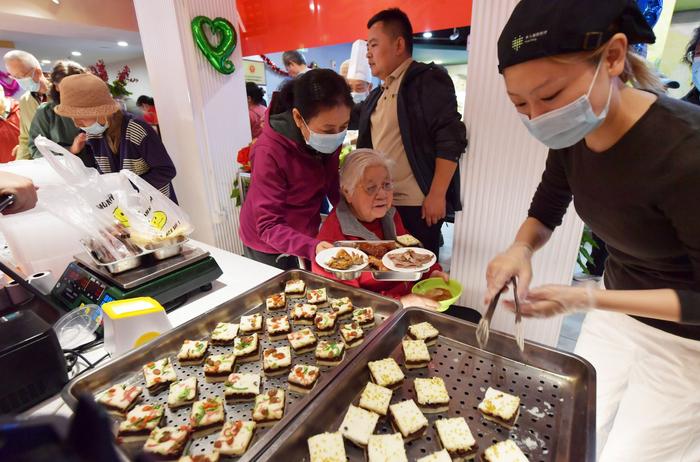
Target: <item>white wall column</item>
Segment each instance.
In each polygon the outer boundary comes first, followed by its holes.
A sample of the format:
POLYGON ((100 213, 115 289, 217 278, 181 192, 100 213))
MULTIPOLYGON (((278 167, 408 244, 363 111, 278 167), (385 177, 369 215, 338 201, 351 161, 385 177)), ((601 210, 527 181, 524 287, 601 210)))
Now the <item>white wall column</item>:
MULTIPOLYGON (((465 111, 465 122, 468 128, 469 146, 467 154, 462 163, 461 176, 463 199, 463 211, 456 216, 452 275, 463 284, 464 291, 460 304, 485 311, 482 302, 486 287, 485 272, 488 262, 511 243, 519 226, 526 216, 530 201, 542 174, 547 154, 547 148, 535 140, 524 127, 506 93, 504 82, 497 69, 497 39, 518 0, 474 0, 473 5, 465 111)), ((571 207, 562 225, 557 229, 548 245, 538 252, 533 261, 534 278, 533 287, 545 283, 570 284, 582 231, 582 223, 571 207)), ((561 325, 561 316, 547 320, 526 320, 525 325, 526 338, 549 345, 556 345, 561 325)), ((505 310, 497 310, 492 323, 494 329, 513 333, 514 316, 505 310)))
POLYGON ((190 26, 191 19, 201 14, 210 18, 222 17, 237 26, 236 2, 223 0, 133 0, 150 81, 157 108, 163 141, 178 170, 174 185, 180 204, 190 215, 196 228, 194 237, 207 243, 237 253, 242 253, 242 245, 238 237, 238 210, 229 198, 236 169, 236 152, 251 141, 240 41, 230 58, 236 68, 234 74, 222 75, 214 69, 195 45, 190 26))

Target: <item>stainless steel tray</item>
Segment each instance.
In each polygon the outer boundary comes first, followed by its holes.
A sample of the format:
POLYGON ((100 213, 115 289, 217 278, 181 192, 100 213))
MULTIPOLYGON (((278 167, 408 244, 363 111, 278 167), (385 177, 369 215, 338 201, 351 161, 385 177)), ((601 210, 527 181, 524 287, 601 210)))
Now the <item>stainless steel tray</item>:
MULTIPOLYGON (((360 272, 370 272, 375 280, 380 281, 411 282, 419 281, 423 276, 424 272, 409 272, 387 271, 381 271, 363 270, 360 272)), ((392 240, 380 240, 376 241, 362 240, 343 240, 334 242, 334 246, 339 247, 351 247, 355 248, 357 244, 364 242, 376 244, 387 243, 396 243, 392 240)), ((359 277, 359 273, 358 275, 352 279, 359 277)))
MULTIPOLYGON (((171 358, 180 378, 194 375, 198 377, 200 397, 223 396, 223 383, 213 384, 205 383, 202 366, 180 366, 174 358, 185 339, 206 339, 217 323, 222 321, 237 322, 241 315, 260 312, 266 317, 265 298, 271 294, 283 291, 285 282, 290 279, 303 279, 310 288, 326 287, 329 296, 335 298, 349 296, 355 306, 372 306, 375 311, 377 325, 402 307, 394 300, 366 291, 351 287, 302 270, 291 270, 274 277, 251 290, 164 334, 147 344, 122 356, 107 364, 70 382, 63 390, 62 397, 74 409, 80 393, 98 394, 113 384, 124 382, 144 386, 141 368, 145 363, 167 356, 171 358)), ((333 380, 334 376, 359 353, 361 346, 347 351, 345 359, 341 365, 334 367, 321 366, 322 373, 314 390, 305 396, 287 392, 287 406, 284 419, 269 429, 259 429, 245 456, 239 460, 250 460, 273 441, 278 433, 333 380)), ((252 416, 252 403, 226 404, 227 420, 250 420, 252 416)), ((166 410, 167 425, 177 425, 187 423, 191 407, 185 407, 174 411, 166 410)), ((190 448, 191 453, 196 454, 211 450, 218 433, 194 440, 190 448)), ((276 387, 287 388, 287 374, 277 377, 263 379, 261 391, 276 387)), ((167 403, 167 390, 153 397, 144 389, 144 403, 167 403)), ((238 372, 262 372, 260 361, 236 366, 238 372)), ((298 356, 293 354, 293 364, 302 363, 315 364, 314 352, 298 356)), ((289 344, 286 340, 270 342, 264 334, 261 339, 261 349, 289 344)), ((232 347, 210 346, 210 354, 232 352, 232 347)), ((369 342, 378 331, 378 326, 366 331, 365 342, 369 342)), ((339 339, 339 334, 332 337, 322 337, 339 339)), ((300 299, 288 302, 288 306, 300 299)))
MULTIPOLYGON (((400 311, 383 325, 380 332, 310 405, 276 439, 261 455, 260 461, 308 461, 307 439, 315 434, 338 429, 349 405, 358 403, 360 394, 369 379, 367 362, 391 356, 401 365, 403 361, 401 342, 410 324, 428 321, 441 332, 436 346, 429 347, 432 359, 428 369, 404 370, 406 378, 401 388, 394 391, 393 403, 415 397, 412 378, 438 376, 444 379, 451 398, 448 413, 426 415, 431 424, 424 437, 404 445, 411 461, 440 449, 433 422, 440 417, 465 417, 479 447, 479 454, 495 442, 511 438, 520 446, 531 462, 560 461, 595 461, 595 372, 592 366, 580 357, 528 342, 524 353, 520 353, 512 337, 492 331, 488 344, 490 351, 479 350, 475 337, 476 325, 453 317, 416 308, 400 311), (483 418, 477 408, 489 386, 520 396, 521 402, 520 416, 511 431, 483 418)), ((365 461, 364 452, 346 441, 345 447, 350 461, 365 461)), ((394 433, 386 418, 377 425, 376 433, 394 433)))

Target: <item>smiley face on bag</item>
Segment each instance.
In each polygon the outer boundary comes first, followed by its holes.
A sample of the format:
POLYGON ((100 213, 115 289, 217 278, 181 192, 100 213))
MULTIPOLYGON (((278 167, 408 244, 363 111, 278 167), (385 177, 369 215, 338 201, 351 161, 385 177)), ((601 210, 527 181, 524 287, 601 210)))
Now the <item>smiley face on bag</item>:
POLYGON ((120 223, 126 227, 130 227, 130 224, 128 218, 124 212, 118 207, 114 210, 113 214, 114 218, 120 223))
POLYGON ((164 212, 160 211, 156 211, 152 213, 152 218, 150 222, 151 226, 159 230, 162 230, 167 222, 167 216, 164 212))

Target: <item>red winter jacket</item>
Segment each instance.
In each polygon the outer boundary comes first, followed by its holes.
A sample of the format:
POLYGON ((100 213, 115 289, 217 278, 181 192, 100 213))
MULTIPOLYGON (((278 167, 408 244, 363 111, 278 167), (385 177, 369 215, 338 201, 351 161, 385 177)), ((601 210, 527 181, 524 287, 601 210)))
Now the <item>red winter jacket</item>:
POLYGON ((7 119, 0 118, 0 163, 7 163, 15 160, 13 153, 14 148, 18 145, 19 134, 20 130, 20 122, 19 105, 16 101, 12 100, 9 114, 7 119))

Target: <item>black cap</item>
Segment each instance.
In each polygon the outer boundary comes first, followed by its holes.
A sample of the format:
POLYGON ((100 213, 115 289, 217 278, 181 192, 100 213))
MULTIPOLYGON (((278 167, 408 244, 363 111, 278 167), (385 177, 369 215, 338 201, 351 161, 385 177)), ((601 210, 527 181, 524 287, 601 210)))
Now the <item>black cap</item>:
POLYGON ((499 72, 513 65, 539 58, 575 52, 595 50, 605 43, 616 33, 625 33, 630 44, 639 43, 654 43, 655 35, 640 11, 635 0, 521 0, 516 6, 501 34, 498 41, 499 72))

